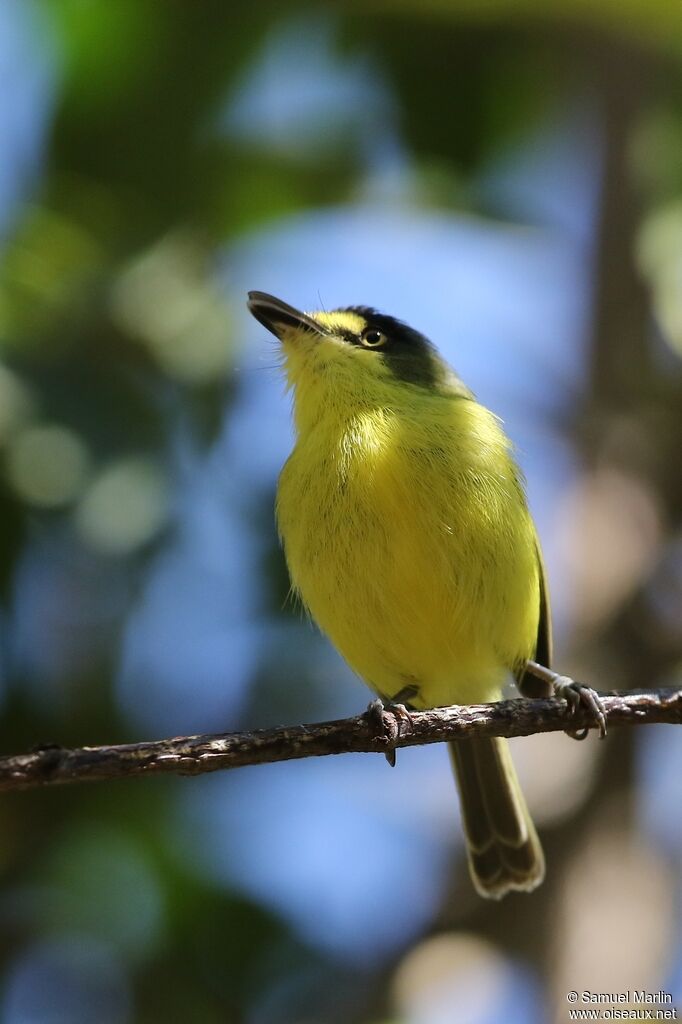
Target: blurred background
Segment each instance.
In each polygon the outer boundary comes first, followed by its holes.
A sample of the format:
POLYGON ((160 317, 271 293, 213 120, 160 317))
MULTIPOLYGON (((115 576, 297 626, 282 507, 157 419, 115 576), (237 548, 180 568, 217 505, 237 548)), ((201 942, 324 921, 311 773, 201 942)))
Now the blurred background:
MULTIPOLYGON (((311 721, 358 713, 370 695, 287 599, 288 582, 273 523, 275 481, 292 440, 274 340, 245 312, 246 289, 268 290, 305 309, 367 302, 405 319, 433 339, 481 399, 503 417, 519 452, 549 566, 560 669, 604 689, 681 684, 682 664, 682 10, 677 0, 594 1, 414 0, 343 6, 130 0, 0 0, 0 751, 18 752, 39 743, 92 744, 311 721)), ((5 795, 0 803, 0 1023, 8 1024, 120 1024, 185 1020, 214 1024, 533 1024, 567 1020, 566 991, 666 990, 682 1004, 682 747, 679 730, 661 726, 612 732, 605 744, 553 735, 515 741, 514 752, 546 848, 549 876, 540 891, 492 905, 477 899, 468 880, 448 759, 441 746, 400 751, 396 769, 369 755, 283 763, 192 779, 150 779, 5 795)))

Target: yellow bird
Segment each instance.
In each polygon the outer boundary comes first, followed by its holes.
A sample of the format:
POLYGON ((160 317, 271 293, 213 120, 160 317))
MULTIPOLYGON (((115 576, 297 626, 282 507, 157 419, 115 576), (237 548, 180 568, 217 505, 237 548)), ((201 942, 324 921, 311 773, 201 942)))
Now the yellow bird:
MULTIPOLYGON (((499 418, 481 405, 423 335, 396 319, 363 306, 305 314, 267 293, 249 292, 249 310, 282 344, 287 380, 293 392, 296 445, 280 476, 277 499, 277 519, 293 587, 319 626, 351 666, 383 700, 417 709, 497 700, 509 671, 527 696, 563 695, 573 707, 585 701, 604 730, 603 710, 593 691, 551 671, 551 632, 547 590, 536 531, 526 503, 523 480, 499 418)), ((504 739, 492 737, 449 744, 458 784, 472 880, 480 895, 498 899, 511 890, 531 891, 544 879, 544 857, 504 739)))

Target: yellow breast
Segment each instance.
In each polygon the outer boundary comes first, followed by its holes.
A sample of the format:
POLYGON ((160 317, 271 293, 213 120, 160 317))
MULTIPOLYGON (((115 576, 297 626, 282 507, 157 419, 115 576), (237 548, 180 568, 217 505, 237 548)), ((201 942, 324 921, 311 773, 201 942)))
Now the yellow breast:
POLYGON ((389 698, 410 684, 420 687, 413 704, 424 707, 497 698, 506 670, 532 655, 539 616, 539 584, 535 534, 508 442, 495 416, 468 398, 425 396, 422 407, 401 408, 362 406, 338 416, 331 410, 302 433, 280 479, 276 512, 293 585, 318 624, 358 674, 379 694, 389 698))

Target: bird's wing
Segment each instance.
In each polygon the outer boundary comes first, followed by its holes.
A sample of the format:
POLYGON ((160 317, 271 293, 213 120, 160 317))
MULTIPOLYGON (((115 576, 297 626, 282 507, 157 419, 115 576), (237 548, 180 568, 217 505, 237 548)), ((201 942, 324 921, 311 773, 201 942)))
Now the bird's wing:
MULTIPOLYGON (((540 610, 534 660, 547 668, 551 668, 552 656, 552 630, 550 600, 544 563, 539 543, 536 543, 536 548, 538 567, 540 610)), ((518 688, 523 695, 529 697, 549 697, 553 692, 550 684, 533 676, 521 667, 516 674, 516 680, 518 688)))

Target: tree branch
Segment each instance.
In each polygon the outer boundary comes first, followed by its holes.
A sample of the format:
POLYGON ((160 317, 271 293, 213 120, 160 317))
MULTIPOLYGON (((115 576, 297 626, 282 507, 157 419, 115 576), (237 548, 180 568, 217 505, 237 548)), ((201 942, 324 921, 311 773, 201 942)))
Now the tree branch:
MULTIPOLYGON (((391 709, 372 704, 366 713, 352 718, 313 724, 228 734, 209 734, 128 744, 70 749, 50 746, 25 754, 0 756, 0 791, 5 791, 91 780, 115 779, 154 774, 194 775, 224 769, 315 756, 353 752, 385 753, 394 748, 463 739, 497 736, 513 737, 594 726, 587 712, 579 710, 572 718, 564 702, 553 699, 509 700, 488 704, 448 707, 402 715, 391 709)), ((662 689, 646 692, 603 695, 609 727, 659 723, 682 724, 682 690, 662 689)))

